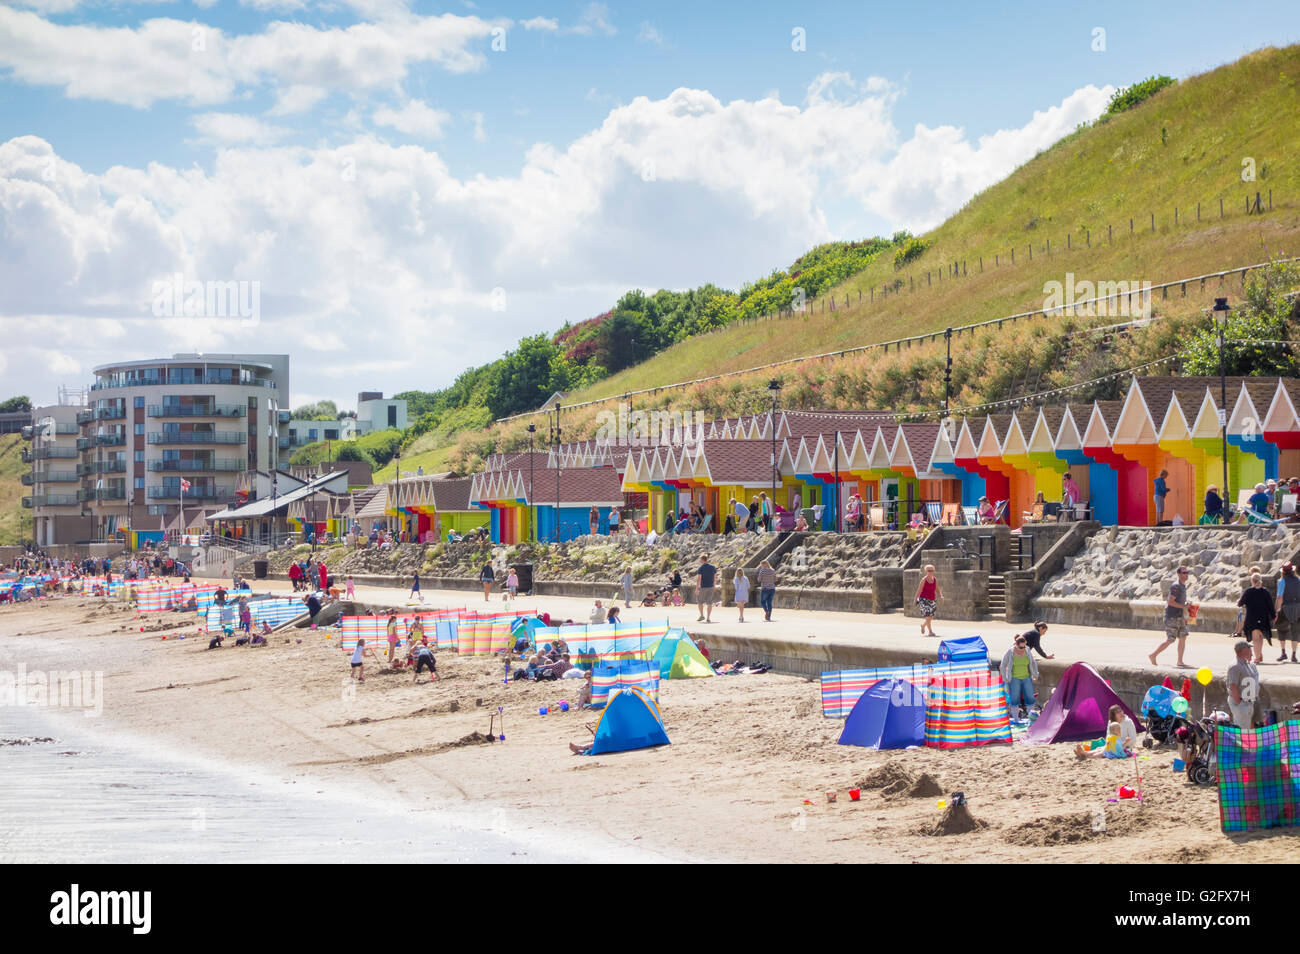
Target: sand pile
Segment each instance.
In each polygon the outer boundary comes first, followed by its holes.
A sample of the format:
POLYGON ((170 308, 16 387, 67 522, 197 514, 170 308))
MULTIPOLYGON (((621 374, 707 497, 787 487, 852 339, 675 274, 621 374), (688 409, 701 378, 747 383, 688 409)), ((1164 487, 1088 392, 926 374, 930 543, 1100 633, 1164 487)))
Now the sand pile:
POLYGON ((948 835, 964 834, 988 828, 988 823, 977 819, 970 814, 966 804, 949 804, 943 811, 937 822, 925 824, 914 830, 916 834, 939 836, 948 835))
POLYGON ((897 763, 890 762, 874 770, 861 780, 859 787, 865 789, 878 789, 886 798, 898 798, 933 797, 942 795, 945 790, 935 778, 928 773, 913 774, 897 763))

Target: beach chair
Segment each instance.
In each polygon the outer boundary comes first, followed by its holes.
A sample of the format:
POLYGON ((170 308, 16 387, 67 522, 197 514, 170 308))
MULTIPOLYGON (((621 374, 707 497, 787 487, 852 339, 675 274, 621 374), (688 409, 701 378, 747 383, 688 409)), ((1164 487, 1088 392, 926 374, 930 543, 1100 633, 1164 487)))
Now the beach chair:
POLYGON ((1022 512, 1022 522, 1042 522, 1045 515, 1045 504, 1041 503, 1035 503, 1031 505, 1031 510, 1027 512, 1022 512))
POLYGON ((1005 500, 997 501, 994 508, 993 524, 997 524, 1006 521, 1009 501, 1005 500))
POLYGON ((978 516, 978 508, 975 506, 962 506, 960 509, 963 519, 963 523, 968 526, 973 526, 978 525, 979 521, 978 516))
POLYGON ((1045 521, 1053 520, 1058 521, 1061 519, 1062 507, 1059 502, 1046 502, 1043 506, 1042 515, 1041 519, 1045 521))
POLYGON ((928 520, 932 525, 937 525, 941 522, 942 512, 942 504, 939 502, 928 502, 923 506, 928 520))
POLYGON ((942 522, 944 525, 953 526, 960 524, 961 518, 960 504, 943 504, 942 509, 942 522))
POLYGON ((883 505, 873 505, 868 508, 868 517, 871 529, 883 529, 885 526, 885 513, 883 505))

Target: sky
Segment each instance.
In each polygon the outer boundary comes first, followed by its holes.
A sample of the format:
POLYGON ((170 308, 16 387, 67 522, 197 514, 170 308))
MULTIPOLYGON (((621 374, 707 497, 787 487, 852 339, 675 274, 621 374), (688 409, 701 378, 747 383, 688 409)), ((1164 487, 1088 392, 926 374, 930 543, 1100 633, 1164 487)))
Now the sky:
POLYGON ((353 409, 358 390, 436 390, 530 335, 603 313, 629 288, 737 287, 787 265, 816 243, 930 229, 1049 144, 1101 113, 1114 89, 1158 73, 1181 78, 1225 64, 1256 48, 1300 40, 1300 15, 1294 2, 1236 2, 1226 29, 1221 6, 1208 3, 593 3, 365 0, 0 0, 0 399, 18 393, 52 404, 58 387, 89 384, 95 365, 189 351, 290 353, 293 407, 327 398, 353 409))

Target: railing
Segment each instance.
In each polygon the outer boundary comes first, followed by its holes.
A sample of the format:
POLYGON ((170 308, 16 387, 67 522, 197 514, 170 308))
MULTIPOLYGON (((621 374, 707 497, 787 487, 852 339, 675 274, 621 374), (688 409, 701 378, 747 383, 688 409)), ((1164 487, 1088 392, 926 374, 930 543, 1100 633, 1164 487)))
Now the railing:
POLYGON ((212 432, 149 432, 147 439, 149 444, 199 444, 204 443, 227 444, 241 444, 246 442, 247 436, 244 432, 214 431, 212 432))
MULTIPOLYGON (((184 500, 221 500, 233 497, 234 493, 233 488, 225 487, 192 487, 184 492, 184 500)), ((146 495, 148 499, 179 499, 181 495, 179 486, 166 484, 161 486, 151 486, 147 488, 146 495)))
POLYGON ((97 408, 94 411, 94 419, 99 420, 123 419, 126 415, 125 405, 118 406, 97 408))
POLYGON ((97 381, 90 386, 91 391, 161 386, 184 387, 212 385, 267 388, 276 390, 277 384, 271 379, 245 380, 221 378, 212 374, 205 378, 197 378, 186 380, 178 378, 174 379, 165 377, 135 379, 124 381, 97 381))
POLYGON ((243 405, 218 404, 198 405, 183 405, 163 404, 161 405, 148 405, 147 410, 148 417, 242 417, 246 415, 248 409, 243 405))
POLYGON ((72 447, 42 447, 35 450, 33 455, 35 459, 39 460, 55 458, 58 459, 76 459, 79 455, 79 449, 72 447))
POLYGON ((71 435, 80 433, 80 428, 77 424, 71 423, 56 423, 55 428, 55 433, 63 435, 71 435))
POLYGON ((281 436, 278 440, 278 445, 280 449, 286 449, 291 446, 291 442, 290 438, 281 436))
POLYGON ((77 412, 75 418, 76 424, 81 425, 91 422, 94 418, 94 412, 89 410, 77 412))
POLYGON ((225 459, 207 460, 185 459, 167 459, 148 461, 148 469, 152 472, 240 472, 247 468, 242 459, 225 459))
POLYGON ((37 483, 70 482, 75 482, 83 476, 73 471, 35 471, 23 475, 24 477, 31 476, 37 483))
POLYGON ((34 507, 57 506, 72 506, 78 503, 77 495, 67 494, 56 494, 54 495, 43 495, 22 497, 22 507, 30 509, 34 507))
POLYGON ((102 488, 100 489, 84 489, 77 491, 76 498, 78 502, 117 500, 124 500, 126 496, 124 488, 102 488))
POLYGON ((31 451, 27 448, 23 448, 20 453, 20 462, 29 464, 33 462, 34 458, 31 451))
POLYGON ((78 464, 76 472, 78 476, 109 473, 126 473, 126 460, 110 460, 78 464))

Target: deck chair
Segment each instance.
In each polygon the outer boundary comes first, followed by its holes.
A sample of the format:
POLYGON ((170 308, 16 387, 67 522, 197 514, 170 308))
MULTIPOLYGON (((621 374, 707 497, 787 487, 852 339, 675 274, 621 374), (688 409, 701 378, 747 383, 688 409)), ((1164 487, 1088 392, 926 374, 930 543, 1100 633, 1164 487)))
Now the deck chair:
POLYGON ((978 525, 979 521, 978 516, 978 507, 974 506, 962 506, 960 509, 963 519, 964 524, 968 526, 973 526, 978 525))
POLYGON ((873 505, 868 508, 868 517, 871 529, 881 529, 885 528, 885 513, 883 505, 873 505))
POLYGON ((1003 500, 995 503, 993 522, 995 524, 1002 523, 1006 519, 1009 501, 1003 500))
POLYGON ((936 525, 941 522, 942 512, 942 504, 939 502, 927 502, 924 506, 924 511, 930 523, 936 525))
POLYGON ((706 513, 698 529, 694 532, 702 534, 710 532, 710 528, 712 524, 713 517, 713 513, 706 513))
POLYGON ((944 525, 954 526, 960 524, 962 518, 960 505, 956 504, 944 504, 942 508, 942 521, 944 525))
POLYGON ((1059 502, 1048 502, 1043 505, 1042 520, 1055 520, 1059 521, 1061 517, 1062 507, 1059 502))
POLYGON ((1022 520, 1025 522, 1042 522, 1045 515, 1045 504, 1039 503, 1035 503, 1031 505, 1031 510, 1027 512, 1022 512, 1022 520))

